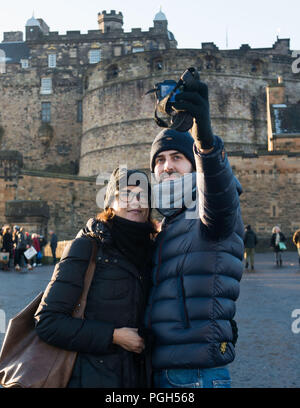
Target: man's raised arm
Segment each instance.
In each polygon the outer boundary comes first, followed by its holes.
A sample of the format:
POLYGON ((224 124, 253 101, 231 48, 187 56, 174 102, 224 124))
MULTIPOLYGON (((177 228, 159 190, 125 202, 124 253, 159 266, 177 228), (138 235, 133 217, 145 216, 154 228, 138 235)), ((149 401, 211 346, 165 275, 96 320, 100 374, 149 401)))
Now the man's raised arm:
POLYGON ((176 110, 184 110, 190 112, 194 119, 194 123, 192 129, 192 135, 195 141, 194 148, 197 176, 197 185, 199 196, 199 211, 201 219, 205 229, 212 239, 221 239, 231 234, 233 231, 236 219, 239 209, 239 196, 238 189, 240 186, 233 174, 224 148, 224 144, 221 138, 212 133, 209 109, 208 89, 207 85, 200 81, 194 81, 193 86, 185 88, 185 91, 176 95, 176 102, 174 106, 176 110))

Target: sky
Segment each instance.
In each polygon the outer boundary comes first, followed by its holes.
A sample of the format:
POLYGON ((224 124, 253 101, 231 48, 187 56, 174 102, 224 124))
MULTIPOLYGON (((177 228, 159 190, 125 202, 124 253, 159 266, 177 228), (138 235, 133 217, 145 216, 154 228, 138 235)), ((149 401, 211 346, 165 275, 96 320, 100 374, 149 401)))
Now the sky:
POLYGON ((61 35, 70 30, 80 30, 82 34, 90 30, 98 29, 97 16, 98 12, 114 10, 122 12, 124 19, 124 31, 129 32, 133 28, 141 27, 143 31, 148 31, 153 25, 154 16, 161 8, 168 20, 168 29, 174 34, 178 44, 178 48, 201 48, 201 42, 214 42, 221 49, 238 49, 243 44, 248 44, 253 48, 271 48, 277 38, 290 38, 290 49, 295 50, 300 50, 300 0, 253 0, 245 2, 238 0, 205 0, 190 0, 186 3, 182 0, 153 0, 149 1, 137 0, 84 0, 53 0, 49 1, 33 0, 11 0, 2 4, 0 11, 0 41, 3 41, 3 31, 23 31, 27 20, 33 15, 37 18, 43 18, 52 31, 58 31, 61 35))

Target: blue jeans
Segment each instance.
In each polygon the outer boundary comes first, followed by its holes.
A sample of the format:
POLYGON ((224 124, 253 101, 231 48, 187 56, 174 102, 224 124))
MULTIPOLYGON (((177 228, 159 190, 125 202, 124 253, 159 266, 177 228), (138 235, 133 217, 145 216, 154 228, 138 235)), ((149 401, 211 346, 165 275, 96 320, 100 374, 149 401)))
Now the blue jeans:
POLYGON ((203 369, 169 369, 159 370, 154 372, 154 387, 157 388, 231 388, 231 378, 227 366, 220 367, 203 369))

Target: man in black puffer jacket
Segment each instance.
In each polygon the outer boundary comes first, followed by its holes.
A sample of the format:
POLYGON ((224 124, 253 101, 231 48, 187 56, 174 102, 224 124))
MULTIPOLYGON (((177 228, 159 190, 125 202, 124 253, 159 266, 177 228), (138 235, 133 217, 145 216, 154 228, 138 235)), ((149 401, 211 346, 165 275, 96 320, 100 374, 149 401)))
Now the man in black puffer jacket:
POLYGON ((162 223, 162 229, 157 238, 152 275, 153 283, 146 312, 145 320, 147 327, 152 329, 155 340, 153 345, 152 356, 154 387, 195 387, 205 388, 214 387, 230 387, 230 377, 227 365, 234 360, 235 354, 234 346, 237 338, 237 327, 233 318, 235 314, 235 303, 239 294, 239 284, 243 269, 243 241, 244 229, 240 211, 239 195, 242 191, 240 184, 233 174, 225 151, 222 139, 214 135, 211 130, 207 86, 199 80, 194 87, 176 95, 175 109, 189 111, 194 119, 192 134, 171 129, 165 129, 159 133, 152 144, 150 166, 158 183, 154 188, 157 209, 165 217, 162 223))

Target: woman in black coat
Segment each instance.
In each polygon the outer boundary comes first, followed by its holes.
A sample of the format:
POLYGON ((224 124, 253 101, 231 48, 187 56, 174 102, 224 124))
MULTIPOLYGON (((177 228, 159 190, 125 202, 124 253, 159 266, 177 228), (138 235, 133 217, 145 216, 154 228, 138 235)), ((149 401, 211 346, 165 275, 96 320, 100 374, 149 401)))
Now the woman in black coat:
POLYGON ((275 226, 272 230, 272 234, 271 239, 270 246, 273 247, 275 254, 275 261, 277 266, 282 266, 282 255, 283 249, 280 248, 280 243, 284 243, 286 240, 286 239, 284 235, 278 226, 275 226))
POLYGON ((13 242, 12 235, 11 231, 10 226, 5 226, 3 229, 3 242, 1 250, 5 252, 9 253, 9 263, 4 265, 4 270, 9 271, 9 265, 11 264, 11 260, 13 255, 13 242))
POLYGON ((147 177, 144 173, 132 170, 127 172, 117 169, 113 173, 108 185, 104 205, 105 210, 94 219, 90 219, 85 227, 65 250, 60 262, 56 266, 51 281, 46 290, 39 309, 35 317, 37 333, 43 341, 58 347, 79 352, 68 387, 92 387, 99 388, 112 387, 121 388, 150 386, 148 366, 149 359, 148 348, 148 336, 142 325, 150 282, 152 236, 154 232, 154 224, 150 219, 149 203, 150 197, 147 177), (99 247, 94 277, 88 295, 84 321, 71 316, 82 291, 84 276, 92 253, 92 239, 96 240, 99 247), (143 183, 135 181, 131 183, 132 178, 143 179, 143 183))

